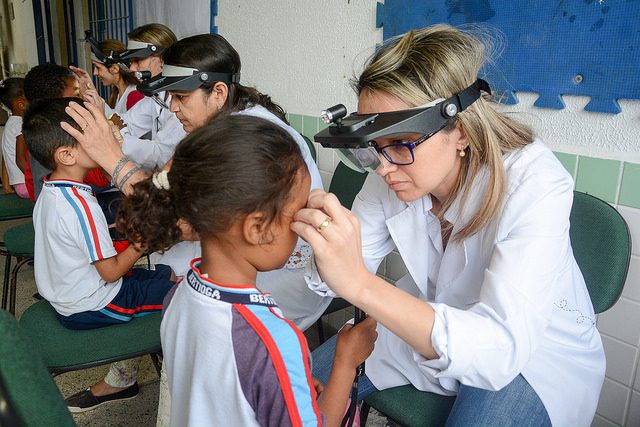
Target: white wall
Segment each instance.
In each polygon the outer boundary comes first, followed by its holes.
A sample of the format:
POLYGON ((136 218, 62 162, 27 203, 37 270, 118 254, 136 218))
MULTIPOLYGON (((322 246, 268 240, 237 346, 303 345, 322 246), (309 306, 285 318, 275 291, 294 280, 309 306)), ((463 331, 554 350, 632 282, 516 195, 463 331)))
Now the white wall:
MULTIPOLYGON (((322 109, 343 102, 351 112, 354 108, 356 99, 347 81, 358 72, 376 44, 382 42, 382 29, 375 29, 375 14, 376 2, 371 0, 284 0, 266 2, 258 0, 231 1, 219 0, 217 21, 220 34, 226 37, 239 52, 243 62, 242 79, 243 83, 257 86, 262 91, 270 95, 288 111, 292 113, 317 116, 322 109)), ((518 93, 520 104, 504 108, 510 111, 517 111, 521 120, 532 125, 538 134, 555 150, 572 153, 639 163, 638 135, 640 135, 640 100, 621 100, 622 113, 616 115, 584 112, 583 108, 589 97, 564 96, 567 107, 563 110, 540 109, 532 106, 537 94, 518 93)))
POLYGON ((238 51, 242 60, 242 84, 257 86, 259 90, 270 95, 288 111, 293 113, 319 116, 320 110, 339 103, 345 104, 351 112, 355 107, 355 96, 348 83, 355 70, 359 70, 376 44, 382 41, 382 30, 375 30, 375 2, 359 0, 328 0, 324 1, 300 0, 261 1, 257 0, 236 1, 220 0, 218 4, 218 30, 238 51))
POLYGON ((27 64, 25 71, 38 64, 37 50, 35 32, 35 24, 33 16, 33 9, 31 1, 15 0, 13 2, 14 18, 10 23, 10 27, 12 42, 9 52, 9 63, 20 64, 27 64))

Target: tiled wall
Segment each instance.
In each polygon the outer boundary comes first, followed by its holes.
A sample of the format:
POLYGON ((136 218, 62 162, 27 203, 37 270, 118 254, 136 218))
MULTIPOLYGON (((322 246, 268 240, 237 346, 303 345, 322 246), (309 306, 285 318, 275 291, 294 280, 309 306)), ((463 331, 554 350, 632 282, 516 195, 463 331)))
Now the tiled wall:
MULTIPOLYGON (((640 164, 556 152, 557 157, 574 178, 577 190, 590 193, 612 204, 625 218, 630 228, 634 245, 629 273, 622 296, 613 308, 598 316, 598 328, 601 333, 607 357, 606 377, 593 426, 640 426, 640 371, 639 367, 640 333, 640 164)), ((318 117, 289 114, 289 119, 292 126, 312 140, 314 135, 325 126, 318 117)), ((316 144, 317 161, 326 189, 338 160, 331 150, 325 149, 316 144)), ((393 282, 404 274, 405 268, 398 254, 392 253, 380 267, 379 273, 393 282)), ((351 313, 331 314, 328 321, 332 324, 341 324, 351 313)))

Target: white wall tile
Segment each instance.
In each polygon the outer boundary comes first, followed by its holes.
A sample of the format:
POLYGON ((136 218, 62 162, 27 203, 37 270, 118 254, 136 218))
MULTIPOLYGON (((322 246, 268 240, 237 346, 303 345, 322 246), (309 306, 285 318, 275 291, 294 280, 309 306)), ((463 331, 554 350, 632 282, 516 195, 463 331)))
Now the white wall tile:
POLYGON ((318 167, 321 172, 325 172, 333 174, 335 168, 333 162, 333 152, 334 150, 322 147, 318 145, 316 146, 321 147, 317 149, 318 158, 317 156, 318 162, 318 167))
POLYGON ((321 170, 320 169, 320 173, 324 189, 325 189, 325 192, 329 188, 332 175, 332 173, 325 172, 321 170))
POLYGON ((620 384, 614 382, 608 379, 605 379, 599 402, 598 404, 597 413, 619 425, 622 425, 624 418, 624 413, 630 393, 630 389, 620 384))
POLYGON ((636 255, 640 255, 640 209, 638 209, 622 206, 618 206, 618 210, 626 220, 630 230, 632 242, 632 253, 636 255))
POLYGON ((640 303, 627 299, 623 297, 609 310, 599 315, 597 322, 599 331, 603 333, 619 339, 636 347, 640 339, 640 303))
POLYGON ((630 427, 634 426, 635 427, 640 426, 640 392, 633 391, 632 393, 630 405, 628 413, 627 418, 624 425, 630 427))
POLYGON ((596 414, 593 421, 591 425, 591 427, 619 427, 618 425, 596 414))
POLYGON ((635 372, 635 380, 633 384, 633 387, 636 391, 640 391, 640 360, 638 360, 635 372))
POLYGON ((602 336, 602 339, 606 355, 606 376, 627 386, 631 386, 634 380, 634 370, 636 363, 637 347, 630 345, 606 336, 602 336))
MULTIPOLYGON (((628 298, 633 299, 640 302, 640 257, 636 256, 632 256, 631 258, 629 270, 627 278, 624 286, 622 295, 628 298)), ((638 245, 640 245, 640 241, 638 241, 638 245)))

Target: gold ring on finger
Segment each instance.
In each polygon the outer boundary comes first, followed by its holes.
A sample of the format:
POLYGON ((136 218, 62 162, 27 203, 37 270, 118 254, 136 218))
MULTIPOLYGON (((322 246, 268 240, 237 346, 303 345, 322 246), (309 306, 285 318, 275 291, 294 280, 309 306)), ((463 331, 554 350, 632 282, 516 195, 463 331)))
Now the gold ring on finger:
POLYGON ((325 229, 331 224, 331 220, 330 218, 326 218, 323 222, 320 223, 317 227, 318 232, 322 232, 325 229))

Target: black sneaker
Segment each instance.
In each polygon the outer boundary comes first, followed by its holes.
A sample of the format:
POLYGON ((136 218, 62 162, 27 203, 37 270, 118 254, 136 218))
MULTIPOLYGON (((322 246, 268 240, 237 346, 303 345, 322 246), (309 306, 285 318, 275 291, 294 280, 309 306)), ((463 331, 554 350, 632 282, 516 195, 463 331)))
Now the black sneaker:
POLYGON ((79 413, 92 410, 103 404, 110 402, 128 400, 136 397, 139 392, 139 388, 137 382, 131 386, 118 392, 102 396, 94 396, 88 388, 69 397, 65 401, 69 411, 72 413, 79 413))

